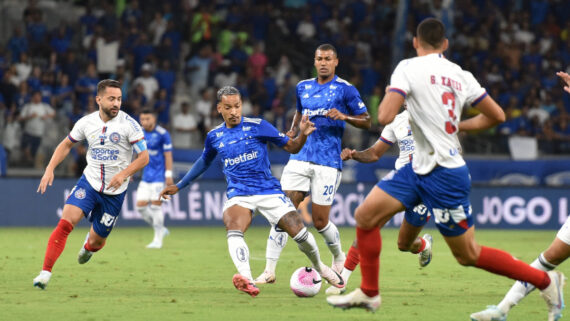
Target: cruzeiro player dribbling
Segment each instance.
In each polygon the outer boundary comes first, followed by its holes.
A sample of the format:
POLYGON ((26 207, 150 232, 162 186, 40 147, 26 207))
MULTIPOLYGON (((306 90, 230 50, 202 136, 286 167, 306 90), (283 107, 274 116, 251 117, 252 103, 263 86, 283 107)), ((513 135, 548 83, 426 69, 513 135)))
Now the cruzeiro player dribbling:
POLYGON ((253 214, 260 213, 272 224, 286 231, 297 243, 299 248, 310 260, 315 270, 319 272, 323 278, 336 287, 344 287, 342 277, 321 262, 318 248, 313 236, 303 225, 301 217, 290 200, 282 191, 278 180, 272 175, 267 151, 267 143, 270 142, 292 153, 298 152, 306 141, 308 136, 315 130, 314 124, 304 117, 300 124, 300 134, 294 140, 281 133, 267 121, 257 118, 242 117, 242 105, 240 92, 234 87, 226 86, 219 90, 217 96, 218 100, 217 109, 224 119, 224 123, 210 131, 207 135, 203 153, 182 180, 175 185, 170 185, 161 192, 161 197, 175 194, 204 172, 211 164, 218 153, 222 161, 227 183, 227 199, 223 209, 223 221, 227 231, 228 249, 233 262, 239 273, 232 276, 235 288, 254 297, 259 294, 259 289, 254 285, 249 262, 249 250, 244 238, 244 233, 251 223, 253 214))
POLYGON ((131 117, 120 110, 122 98, 121 83, 109 79, 98 82, 96 101, 99 106, 99 110, 81 118, 74 126, 71 132, 56 148, 42 178, 37 191, 43 194, 46 190, 47 186, 51 186, 54 179, 54 171, 58 164, 62 162, 77 141, 88 140, 87 165, 82 175, 66 200, 61 219, 49 238, 42 270, 33 281, 34 286, 44 289, 50 280, 52 268, 64 249, 68 235, 84 216, 93 224, 78 255, 78 263, 85 264, 94 253, 103 247, 118 218, 124 200, 130 177, 149 163, 149 158, 143 132, 139 124, 131 117), (137 157, 131 162, 133 150, 137 152, 137 157))

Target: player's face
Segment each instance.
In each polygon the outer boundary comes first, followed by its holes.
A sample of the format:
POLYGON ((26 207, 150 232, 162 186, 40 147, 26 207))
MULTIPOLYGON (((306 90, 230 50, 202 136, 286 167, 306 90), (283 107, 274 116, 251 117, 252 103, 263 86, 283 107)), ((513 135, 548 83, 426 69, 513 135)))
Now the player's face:
POLYGON ((120 88, 111 87, 107 87, 102 93, 101 95, 96 96, 96 101, 99 106, 101 111, 110 119, 116 117, 120 109, 122 98, 122 93, 120 88))
POLYGON ((145 131, 149 132, 153 130, 155 128, 156 122, 156 118, 154 114, 148 113, 142 113, 144 114, 140 114, 139 118, 141 126, 143 127, 145 131))
POLYGON ((222 115, 227 127, 231 128, 236 126, 240 124, 241 120, 242 112, 242 103, 240 95, 224 95, 219 103, 218 102, 217 108, 218 112, 222 115))
POLYGON ((333 50, 316 50, 315 55, 314 65, 317 71, 318 77, 322 79, 330 78, 330 77, 334 76, 336 67, 338 64, 338 59, 333 50))

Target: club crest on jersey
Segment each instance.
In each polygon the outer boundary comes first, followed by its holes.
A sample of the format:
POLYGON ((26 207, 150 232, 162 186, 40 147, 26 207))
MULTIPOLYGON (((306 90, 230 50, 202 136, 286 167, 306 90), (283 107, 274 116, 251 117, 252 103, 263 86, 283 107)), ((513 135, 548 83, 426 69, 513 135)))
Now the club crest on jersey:
POLYGON ((120 142, 120 138, 121 138, 119 133, 115 132, 114 131, 111 135, 110 133, 109 139, 112 143, 116 144, 120 142))
POLYGON ((74 193, 74 197, 78 199, 84 199, 86 196, 86 190, 82 188, 78 188, 74 193))

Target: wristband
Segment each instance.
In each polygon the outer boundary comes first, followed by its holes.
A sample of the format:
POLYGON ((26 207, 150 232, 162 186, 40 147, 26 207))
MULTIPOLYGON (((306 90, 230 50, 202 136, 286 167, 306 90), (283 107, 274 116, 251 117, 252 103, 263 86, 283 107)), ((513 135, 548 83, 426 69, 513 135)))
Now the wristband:
POLYGON ((165 173, 165 178, 171 178, 173 177, 173 173, 172 170, 166 170, 165 173))

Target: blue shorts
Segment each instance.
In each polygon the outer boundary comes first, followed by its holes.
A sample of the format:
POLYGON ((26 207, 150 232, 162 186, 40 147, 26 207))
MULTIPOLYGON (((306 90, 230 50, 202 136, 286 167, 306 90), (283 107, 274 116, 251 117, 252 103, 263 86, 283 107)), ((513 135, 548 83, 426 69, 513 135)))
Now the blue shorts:
POLYGON ((424 204, 420 204, 410 209, 406 208, 404 216, 405 220, 410 224, 416 227, 421 227, 425 226, 431 217, 431 215, 427 208, 424 204))
POLYGON ((100 236, 105 238, 109 235, 117 220, 121 210, 126 191, 117 195, 108 195, 94 190, 83 175, 71 191, 65 203, 73 205, 82 209, 84 215, 92 224, 94 231, 100 236))
POLYGON ((469 198, 470 188, 470 178, 467 166, 451 169, 438 166, 427 175, 417 175, 413 170, 410 163, 387 175, 376 185, 381 189, 398 200, 407 208, 413 208, 422 202, 435 218, 436 225, 443 236, 455 236, 462 235, 467 229, 473 225, 473 220, 469 198))

